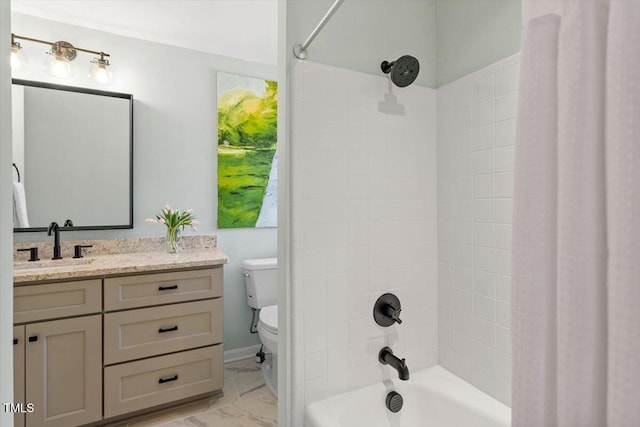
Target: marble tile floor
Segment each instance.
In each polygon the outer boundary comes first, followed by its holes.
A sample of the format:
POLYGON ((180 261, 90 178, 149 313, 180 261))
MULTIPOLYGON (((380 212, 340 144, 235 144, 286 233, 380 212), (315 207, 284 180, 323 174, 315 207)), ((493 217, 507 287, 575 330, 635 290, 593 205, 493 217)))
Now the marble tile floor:
POLYGON ((224 395, 219 397, 199 402, 170 411, 157 414, 152 414, 125 424, 128 427, 277 427, 277 401, 265 385, 260 367, 253 358, 224 364, 224 395))

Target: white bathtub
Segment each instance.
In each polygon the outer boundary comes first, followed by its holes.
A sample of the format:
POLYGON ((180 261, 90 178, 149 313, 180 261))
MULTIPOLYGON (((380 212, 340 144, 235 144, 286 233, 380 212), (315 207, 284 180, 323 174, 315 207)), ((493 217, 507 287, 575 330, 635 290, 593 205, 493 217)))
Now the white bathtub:
POLYGON ((511 412, 508 407, 472 386, 439 366, 435 366, 412 374, 409 381, 394 380, 378 383, 317 402, 308 406, 305 415, 305 427, 510 427, 511 412), (404 400, 403 408, 397 413, 390 412, 385 405, 386 394, 393 390, 401 394, 404 400))

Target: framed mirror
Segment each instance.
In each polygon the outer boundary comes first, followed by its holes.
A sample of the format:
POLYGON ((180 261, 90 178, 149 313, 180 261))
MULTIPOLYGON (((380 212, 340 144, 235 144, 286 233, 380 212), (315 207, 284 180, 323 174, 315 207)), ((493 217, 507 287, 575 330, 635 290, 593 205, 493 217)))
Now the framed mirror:
POLYGON ((53 221, 68 230, 88 230, 133 228, 133 95, 45 83, 13 79, 12 91, 14 187, 14 232, 43 231, 53 221))

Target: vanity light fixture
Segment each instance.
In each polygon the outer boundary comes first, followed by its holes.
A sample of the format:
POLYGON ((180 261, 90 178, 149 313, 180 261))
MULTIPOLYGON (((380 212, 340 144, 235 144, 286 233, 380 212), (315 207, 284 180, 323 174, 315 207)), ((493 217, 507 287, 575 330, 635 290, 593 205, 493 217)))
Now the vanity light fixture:
POLYGON ((14 69, 22 69, 26 68, 26 62, 24 55, 21 51, 20 43, 16 42, 16 39, 51 45, 50 51, 46 53, 50 56, 46 65, 48 73, 52 76, 58 78, 66 78, 72 76, 73 70, 70 63, 76 58, 78 51, 97 55, 99 56, 92 59, 89 75, 90 78, 100 84, 108 84, 111 80, 110 62, 107 58, 111 55, 104 52, 75 47, 71 43, 64 41, 51 42, 43 40, 12 34, 12 60, 11 64, 14 69))
POLYGON ((15 41, 14 35, 12 33, 11 46, 11 65, 12 69, 17 70, 23 70, 28 68, 28 62, 26 57, 19 42, 15 41))

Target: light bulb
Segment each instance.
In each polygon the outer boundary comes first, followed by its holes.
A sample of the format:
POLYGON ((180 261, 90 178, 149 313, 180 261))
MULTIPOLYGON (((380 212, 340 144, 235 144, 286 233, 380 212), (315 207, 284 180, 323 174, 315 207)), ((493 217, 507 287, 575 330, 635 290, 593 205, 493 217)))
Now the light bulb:
POLYGON ((11 46, 11 67, 14 71, 18 71, 23 70, 28 68, 28 62, 26 56, 22 50, 22 48, 19 43, 13 42, 11 46))
POLYGON ((89 77, 96 82, 100 84, 109 84, 112 78, 112 74, 110 69, 110 65, 109 61, 102 58, 94 58, 91 62, 89 77))
POLYGON ((59 55, 52 54, 52 56, 48 66, 48 73, 52 76, 56 78, 65 78, 70 77, 72 73, 71 64, 67 59, 59 55))

